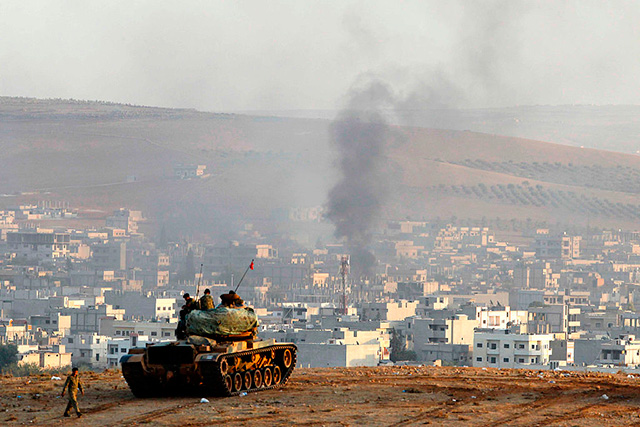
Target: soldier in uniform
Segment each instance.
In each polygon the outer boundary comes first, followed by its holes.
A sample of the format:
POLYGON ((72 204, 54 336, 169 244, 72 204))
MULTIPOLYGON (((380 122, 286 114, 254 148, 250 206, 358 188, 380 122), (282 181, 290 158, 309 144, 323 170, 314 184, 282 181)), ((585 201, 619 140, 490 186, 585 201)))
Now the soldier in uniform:
POLYGON ((186 339, 186 316, 192 311, 198 308, 198 304, 196 300, 190 297, 190 293, 186 293, 182 296, 185 300, 185 303, 180 311, 180 319, 176 331, 176 335, 177 339, 186 339))
POLYGON ((214 308, 214 304, 213 299, 210 294, 210 291, 211 290, 207 289, 204 291, 204 295, 200 298, 199 302, 200 310, 207 310, 212 309, 214 308))
POLYGON ((64 396, 65 390, 68 392, 68 397, 69 401, 64 414, 65 417, 69 417, 72 408, 75 410, 78 417, 82 417, 82 413, 79 410, 77 399, 77 393, 79 389, 81 393, 84 397, 84 390, 82 384, 78 375, 78 368, 74 367, 71 374, 67 378, 62 391, 61 396, 64 396))
POLYGON ((238 308, 243 306, 244 302, 238 294, 237 295, 232 289, 228 294, 224 294, 220 295, 221 301, 220 306, 223 306, 233 308, 238 308))

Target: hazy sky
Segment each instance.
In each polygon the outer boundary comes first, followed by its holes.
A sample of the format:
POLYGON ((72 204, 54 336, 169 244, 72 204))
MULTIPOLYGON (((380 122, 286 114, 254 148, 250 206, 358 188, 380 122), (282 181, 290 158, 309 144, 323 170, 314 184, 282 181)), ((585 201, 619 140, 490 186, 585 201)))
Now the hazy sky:
POLYGON ((535 104, 640 104, 640 1, 446 1, 298 1, 50 1, 3 0, 0 4, 0 95, 101 100, 173 107, 191 107, 210 111, 289 109, 331 109, 340 107, 354 81, 372 76, 380 78, 413 101, 407 108, 442 106, 474 107, 535 104))

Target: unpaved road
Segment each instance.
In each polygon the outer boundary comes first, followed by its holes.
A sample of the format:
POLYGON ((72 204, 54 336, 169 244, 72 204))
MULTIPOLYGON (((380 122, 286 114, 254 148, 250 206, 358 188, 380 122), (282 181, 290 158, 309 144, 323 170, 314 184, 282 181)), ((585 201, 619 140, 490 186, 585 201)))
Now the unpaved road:
POLYGON ((484 370, 475 368, 397 367, 375 368, 297 369, 285 388, 229 398, 209 398, 209 403, 200 403, 201 396, 136 399, 129 391, 119 372, 82 373, 87 395, 80 397, 80 405, 85 415, 82 419, 61 417, 67 398, 58 398, 63 382, 44 375, 26 378, 0 378, 0 424, 53 425, 116 425, 207 426, 211 425, 258 426, 300 425, 305 426, 408 426, 427 425, 460 426, 640 426, 640 378, 629 378, 625 375, 593 374, 514 370, 484 370))

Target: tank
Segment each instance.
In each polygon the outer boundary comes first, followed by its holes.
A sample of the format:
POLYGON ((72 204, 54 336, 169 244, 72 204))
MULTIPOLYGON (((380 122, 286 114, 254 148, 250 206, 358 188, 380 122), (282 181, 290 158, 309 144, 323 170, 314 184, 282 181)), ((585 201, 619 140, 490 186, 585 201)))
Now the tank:
MULTIPOLYGON (((150 397, 164 395, 201 394, 223 396, 231 396, 246 392, 259 391, 282 387, 286 384, 296 365, 297 347, 291 343, 278 343, 274 340, 256 340, 257 321, 251 330, 240 333, 196 335, 188 331, 197 330, 202 324, 203 313, 209 312, 218 317, 207 321, 214 325, 221 323, 219 319, 220 315, 214 310, 201 311, 197 310, 187 317, 187 338, 171 342, 150 344, 143 348, 133 348, 121 358, 122 373, 131 390, 136 397, 150 397), (198 319, 198 324, 190 325, 188 320, 192 317, 198 319)), ((228 317, 228 311, 235 313, 234 309, 225 308, 228 317)))

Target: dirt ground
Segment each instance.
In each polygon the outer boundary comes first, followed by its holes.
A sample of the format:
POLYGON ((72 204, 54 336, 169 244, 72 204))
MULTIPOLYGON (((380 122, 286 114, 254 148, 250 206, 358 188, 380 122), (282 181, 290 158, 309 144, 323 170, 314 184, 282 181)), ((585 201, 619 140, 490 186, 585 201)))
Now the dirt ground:
POLYGON ((380 367, 374 368, 297 369, 285 388, 228 398, 208 397, 209 403, 200 403, 201 396, 137 399, 131 394, 119 371, 100 373, 83 372, 81 376, 86 386, 86 395, 79 400, 84 415, 81 419, 61 417, 68 399, 59 397, 63 382, 44 375, 20 378, 4 377, 0 379, 0 424, 45 425, 121 425, 202 426, 232 424, 238 426, 322 425, 327 426, 412 426, 416 425, 473 426, 607 426, 640 425, 640 379, 621 374, 587 374, 562 372, 433 367, 380 367))

